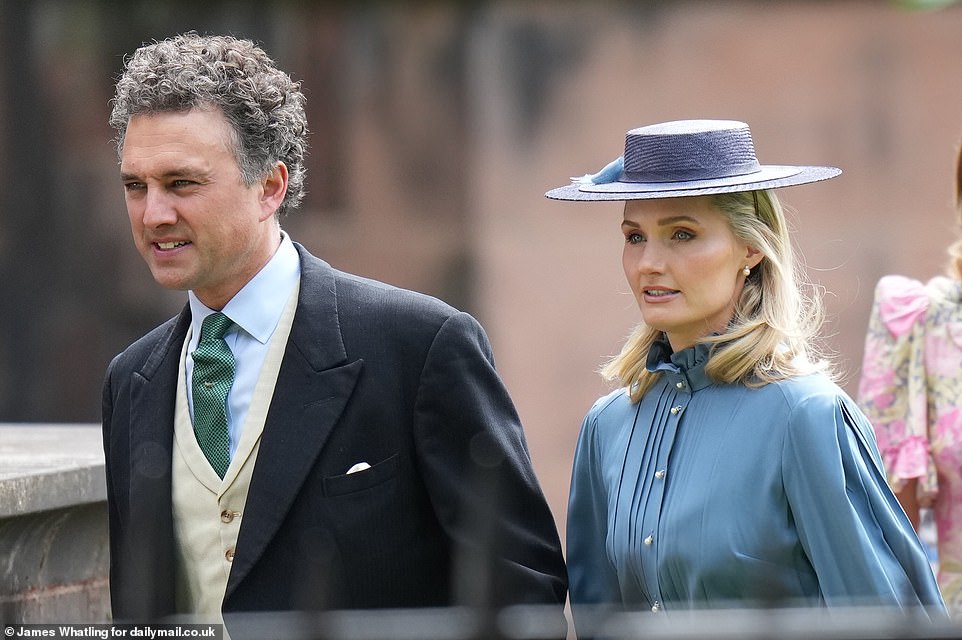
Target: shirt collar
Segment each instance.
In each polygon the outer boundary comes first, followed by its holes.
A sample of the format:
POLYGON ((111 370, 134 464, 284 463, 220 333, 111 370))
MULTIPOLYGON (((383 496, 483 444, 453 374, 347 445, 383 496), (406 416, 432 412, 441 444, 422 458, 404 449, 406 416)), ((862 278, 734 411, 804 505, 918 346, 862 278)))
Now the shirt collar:
MULTIPOLYGON (((296 285, 300 275, 300 266, 299 257, 288 235, 282 231, 282 240, 280 246, 266 265, 227 303, 222 312, 247 333, 262 344, 266 344, 276 327, 288 298, 296 285)), ((194 292, 189 290, 188 295, 192 318, 191 322, 193 335, 199 337, 201 325, 205 317, 214 312, 196 298, 194 292)))

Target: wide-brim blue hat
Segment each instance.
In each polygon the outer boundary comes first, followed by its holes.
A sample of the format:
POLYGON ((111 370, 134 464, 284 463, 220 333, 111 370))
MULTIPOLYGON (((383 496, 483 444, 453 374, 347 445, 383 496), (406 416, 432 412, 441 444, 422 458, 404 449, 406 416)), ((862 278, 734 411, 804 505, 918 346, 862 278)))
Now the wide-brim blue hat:
POLYGON ((544 195, 552 199, 574 201, 617 201, 707 195, 730 192, 764 190, 821 181, 835 177, 842 172, 839 168, 827 166, 762 165, 757 160, 749 127, 743 122, 728 120, 682 120, 651 125, 631 130, 626 134, 624 155, 609 164, 599 172, 572 179, 572 184, 550 190, 544 195))

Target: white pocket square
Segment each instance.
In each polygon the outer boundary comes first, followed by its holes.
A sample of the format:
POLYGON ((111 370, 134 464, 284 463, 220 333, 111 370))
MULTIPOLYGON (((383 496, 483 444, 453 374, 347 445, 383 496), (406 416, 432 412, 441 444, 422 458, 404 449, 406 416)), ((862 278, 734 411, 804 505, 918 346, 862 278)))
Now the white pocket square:
POLYGON ((371 465, 366 462, 361 461, 353 465, 347 470, 346 474, 351 474, 359 472, 371 468, 371 465))

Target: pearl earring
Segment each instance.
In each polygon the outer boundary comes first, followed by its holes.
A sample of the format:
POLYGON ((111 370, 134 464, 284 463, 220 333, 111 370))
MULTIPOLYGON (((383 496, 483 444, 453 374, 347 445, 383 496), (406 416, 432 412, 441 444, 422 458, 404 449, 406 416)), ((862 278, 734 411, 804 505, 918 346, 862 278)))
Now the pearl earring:
POLYGON ((742 271, 743 275, 747 278, 751 273, 751 272, 750 268, 746 265, 743 269, 742 271))

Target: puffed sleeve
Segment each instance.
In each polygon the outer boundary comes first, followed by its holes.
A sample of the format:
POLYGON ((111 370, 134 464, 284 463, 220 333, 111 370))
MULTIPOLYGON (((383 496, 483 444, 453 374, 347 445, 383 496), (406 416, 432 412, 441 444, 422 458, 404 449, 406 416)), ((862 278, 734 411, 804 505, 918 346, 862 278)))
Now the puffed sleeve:
POLYGON ((870 424, 852 401, 840 393, 821 393, 808 396, 793 409, 783 453, 782 472, 791 511, 804 550, 817 576, 822 596, 828 606, 882 605, 902 608, 925 607, 933 614, 944 612, 944 606, 935 578, 918 537, 886 482, 870 424))
POLYGON ((619 583, 617 576, 606 551, 609 499, 604 481, 602 452, 597 430, 599 405, 596 403, 583 422, 575 452, 568 506, 566 543, 569 581, 569 596, 572 604, 576 627, 578 622, 578 606, 621 603, 619 583))
POLYGON ((875 430, 890 485, 898 492, 907 479, 917 478, 919 482, 919 500, 924 504, 930 501, 938 489, 934 463, 930 455, 924 361, 924 318, 929 305, 929 298, 923 283, 901 276, 885 276, 878 283, 866 338, 858 401, 875 430))

